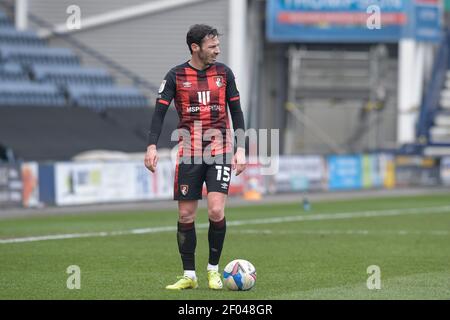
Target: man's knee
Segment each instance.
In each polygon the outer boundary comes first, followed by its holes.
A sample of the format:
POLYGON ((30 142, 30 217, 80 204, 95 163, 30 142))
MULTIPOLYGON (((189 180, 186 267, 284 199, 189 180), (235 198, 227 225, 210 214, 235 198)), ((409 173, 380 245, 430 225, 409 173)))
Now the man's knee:
POLYGON ((190 223, 194 222, 195 218, 195 210, 189 209, 180 209, 179 212, 179 222, 182 223, 190 223))
POLYGON ((223 206, 219 204, 214 204, 208 207, 208 213, 209 219, 215 222, 221 221, 224 217, 224 206, 223 206))

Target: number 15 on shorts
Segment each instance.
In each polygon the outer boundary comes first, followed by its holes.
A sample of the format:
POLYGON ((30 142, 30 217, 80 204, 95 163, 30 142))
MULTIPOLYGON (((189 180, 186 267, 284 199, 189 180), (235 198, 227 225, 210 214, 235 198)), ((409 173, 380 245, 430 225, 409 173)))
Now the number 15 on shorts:
POLYGON ((217 165, 215 167, 217 171, 217 181, 229 182, 231 177, 230 178, 230 173, 231 169, 229 167, 217 165))

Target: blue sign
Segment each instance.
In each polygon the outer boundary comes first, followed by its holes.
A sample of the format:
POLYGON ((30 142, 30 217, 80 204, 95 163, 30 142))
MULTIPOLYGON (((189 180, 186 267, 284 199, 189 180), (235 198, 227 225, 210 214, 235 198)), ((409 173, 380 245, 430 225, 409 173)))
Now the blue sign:
POLYGON ((359 189, 363 188, 362 169, 362 156, 350 156, 331 156, 327 158, 328 164, 328 171, 329 189, 332 190, 359 189))
POLYGON ((437 41, 441 30, 439 19, 433 19, 442 12, 437 0, 419 1, 393 0, 267 0, 267 36, 270 41, 281 42, 363 42, 367 43, 378 42, 398 42, 401 38, 417 36, 420 40, 429 41, 437 41))
POLYGON ((441 9, 438 5, 437 0, 435 1, 430 1, 423 3, 419 1, 416 2, 415 11, 415 38, 420 41, 440 41, 442 34, 441 30, 442 28, 442 13, 441 9))

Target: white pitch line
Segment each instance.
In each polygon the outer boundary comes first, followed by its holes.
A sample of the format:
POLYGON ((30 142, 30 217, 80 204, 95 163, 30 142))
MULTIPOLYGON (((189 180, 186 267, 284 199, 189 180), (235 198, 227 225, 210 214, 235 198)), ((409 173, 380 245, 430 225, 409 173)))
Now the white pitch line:
MULTIPOLYGON (((347 219, 405 215, 416 214, 429 214, 450 212, 450 206, 441 206, 439 207, 412 208, 381 210, 354 212, 313 214, 297 216, 292 216, 278 217, 259 219, 239 220, 227 222, 227 226, 237 226, 254 225, 278 223, 306 221, 329 220, 347 219)), ((53 240, 58 240, 80 238, 113 236, 155 233, 172 232, 177 230, 176 226, 164 226, 166 227, 143 228, 118 231, 64 234, 60 234, 39 236, 4 239, 0 239, 0 244, 20 243, 53 240)), ((209 227, 208 223, 195 225, 199 229, 205 229, 209 227)))
POLYGON ((410 230, 340 230, 336 229, 328 230, 280 230, 278 229, 274 230, 266 229, 262 230, 256 229, 240 229, 238 230, 230 230, 231 233, 236 234, 261 234, 290 235, 294 234, 313 235, 362 235, 366 236, 370 235, 379 236, 393 235, 397 236, 416 235, 439 236, 450 236, 450 231, 446 230, 430 230, 426 231, 410 230))

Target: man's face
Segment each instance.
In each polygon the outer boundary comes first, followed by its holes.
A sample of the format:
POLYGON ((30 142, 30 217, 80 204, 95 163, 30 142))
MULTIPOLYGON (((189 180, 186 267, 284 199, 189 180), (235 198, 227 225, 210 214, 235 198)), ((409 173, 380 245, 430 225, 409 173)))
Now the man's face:
POLYGON ((216 36, 208 36, 203 39, 201 47, 199 47, 197 53, 199 58, 202 62, 203 64, 207 65, 215 63, 218 55, 220 54, 220 46, 219 48, 220 43, 218 37, 216 36))

